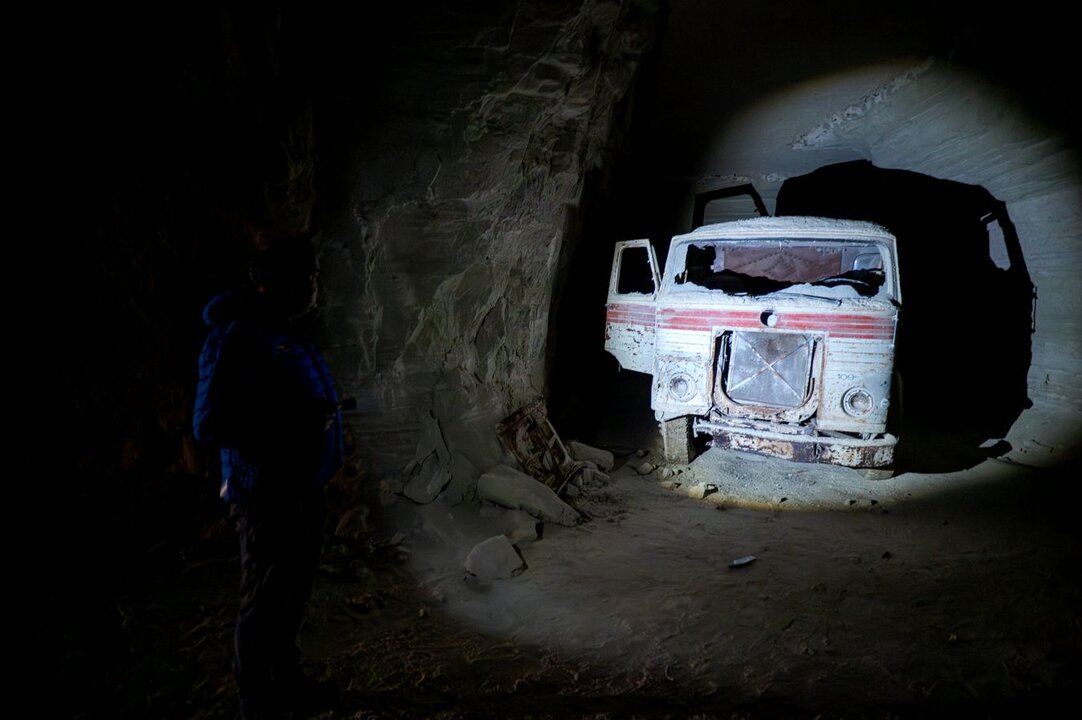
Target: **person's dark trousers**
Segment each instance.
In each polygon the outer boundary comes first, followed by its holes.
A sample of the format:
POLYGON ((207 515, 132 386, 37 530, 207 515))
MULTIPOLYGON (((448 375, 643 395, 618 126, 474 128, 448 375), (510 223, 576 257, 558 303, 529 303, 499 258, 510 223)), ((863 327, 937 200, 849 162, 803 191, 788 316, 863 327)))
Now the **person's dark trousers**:
POLYGON ((300 681, 300 651, 296 642, 318 567, 323 544, 326 513, 325 491, 321 488, 306 488, 291 494, 255 491, 234 504, 232 510, 240 543, 241 577, 240 600, 234 635, 234 668, 240 699, 242 717, 246 720, 281 716, 292 700, 291 694, 300 681))

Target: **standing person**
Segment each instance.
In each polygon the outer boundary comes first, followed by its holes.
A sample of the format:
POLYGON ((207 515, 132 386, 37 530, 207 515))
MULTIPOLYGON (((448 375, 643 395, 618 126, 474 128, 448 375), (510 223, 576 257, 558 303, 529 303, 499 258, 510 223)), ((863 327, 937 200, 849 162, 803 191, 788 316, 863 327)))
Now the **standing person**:
POLYGON ((324 358, 297 321, 315 307, 318 289, 318 269, 312 244, 306 240, 293 239, 277 242, 258 255, 250 267, 250 286, 218 295, 207 304, 203 317, 210 329, 199 362, 199 376, 194 413, 195 438, 221 449, 222 499, 229 501, 240 544, 241 574, 240 600, 234 635, 234 666, 243 720, 284 717, 296 710, 315 709, 313 703, 330 701, 330 693, 301 673, 299 648, 295 645, 322 552, 326 511, 325 486, 343 463, 342 423, 336 391, 324 358))

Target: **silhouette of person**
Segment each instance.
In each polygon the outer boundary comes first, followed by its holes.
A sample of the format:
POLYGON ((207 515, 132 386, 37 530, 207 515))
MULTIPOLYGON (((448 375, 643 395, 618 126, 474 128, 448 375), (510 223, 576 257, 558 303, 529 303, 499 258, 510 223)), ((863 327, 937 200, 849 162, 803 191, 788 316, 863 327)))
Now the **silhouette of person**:
POLYGON ((220 294, 207 303, 203 316, 209 330, 199 361, 199 375, 193 419, 196 439, 220 449, 223 499, 231 504, 230 514, 239 537, 241 568, 240 598, 234 636, 234 669, 243 720, 278 718, 317 702, 329 702, 332 691, 301 673, 301 653, 296 643, 314 581, 323 545, 326 516, 325 486, 343 463, 342 421, 333 379, 321 354, 298 320, 317 305, 318 267, 311 241, 290 238, 273 243, 250 263, 250 281, 245 287, 220 294))

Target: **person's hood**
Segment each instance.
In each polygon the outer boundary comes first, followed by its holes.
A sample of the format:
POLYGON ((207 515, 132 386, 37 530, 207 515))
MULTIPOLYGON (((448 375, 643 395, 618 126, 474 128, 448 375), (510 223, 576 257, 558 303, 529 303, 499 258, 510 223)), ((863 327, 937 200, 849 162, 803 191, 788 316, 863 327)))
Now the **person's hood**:
POLYGON ((203 322, 209 327, 224 325, 238 318, 243 311, 244 300, 240 293, 230 290, 221 293, 212 298, 205 306, 202 315, 203 322))

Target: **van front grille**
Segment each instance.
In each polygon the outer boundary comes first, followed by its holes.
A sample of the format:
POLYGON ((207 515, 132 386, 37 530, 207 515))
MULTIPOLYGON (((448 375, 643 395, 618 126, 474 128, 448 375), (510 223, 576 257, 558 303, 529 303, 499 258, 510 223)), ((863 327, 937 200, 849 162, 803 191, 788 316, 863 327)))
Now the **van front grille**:
POLYGON ((791 333, 757 332, 733 332, 730 337, 728 366, 724 376, 724 392, 737 403, 763 405, 784 408, 800 407, 807 398, 813 351, 813 344, 808 336, 791 333))

